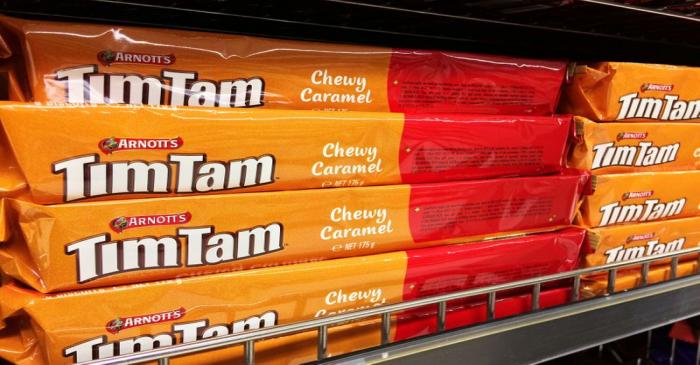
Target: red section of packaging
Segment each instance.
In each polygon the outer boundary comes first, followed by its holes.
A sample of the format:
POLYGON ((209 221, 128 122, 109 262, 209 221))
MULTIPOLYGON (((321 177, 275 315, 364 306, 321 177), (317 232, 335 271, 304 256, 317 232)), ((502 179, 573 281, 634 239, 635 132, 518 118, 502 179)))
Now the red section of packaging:
POLYGON ((685 320, 674 323, 668 335, 671 338, 682 341, 692 344, 697 344, 698 340, 695 327, 694 328, 688 321, 685 320))
POLYGON ((588 182, 589 178, 587 173, 575 170, 565 170, 561 175, 533 178, 512 178, 503 183, 504 179, 498 179, 446 184, 412 185, 409 207, 409 223, 414 242, 432 241, 454 237, 476 236, 494 232, 503 232, 566 225, 570 224, 576 208, 576 204, 588 182))
MULTIPOLYGON (((398 316, 396 330, 395 341, 399 341, 435 333, 437 329, 437 312, 434 305, 409 313, 403 313, 398 316)), ((487 314, 486 301, 466 303, 448 303, 446 315, 445 328, 448 330, 475 324, 487 321, 487 314)), ((521 294, 496 300, 494 316, 498 319, 525 313, 531 309, 531 294, 521 294)), ((542 291, 540 295, 540 308, 544 309, 567 303, 571 292, 570 288, 558 288, 542 291)))
MULTIPOLYGON (((413 300, 463 290, 494 285, 572 270, 578 267, 581 251, 586 234, 585 230, 578 228, 568 228, 561 231, 506 239, 451 246, 444 246, 425 249, 407 251, 408 260, 404 285, 404 300, 413 300)), ((398 316, 396 337, 400 340, 432 333, 436 330, 436 306, 429 306, 405 311, 398 316)), ((479 296, 448 302, 447 309, 446 326, 449 329, 486 321, 485 296, 479 296)), ((531 295, 511 292, 509 296, 497 302, 495 316, 499 318, 510 316, 528 311, 531 306, 531 295)), ((565 303, 569 297, 569 289, 554 289, 541 292, 541 304, 543 308, 565 303)))
POLYGON ((408 258, 404 288, 404 300, 410 300, 473 288, 494 285, 576 269, 578 265, 582 244, 586 235, 585 230, 577 228, 568 228, 562 231, 460 245, 442 246, 424 249, 407 251, 408 258))
POLYGON ((387 96, 390 110, 396 112, 413 112, 422 111, 457 112, 464 111, 466 104, 470 113, 501 114, 528 114, 543 115, 555 113, 561 89, 561 84, 566 71, 566 64, 562 62, 517 59, 507 57, 433 51, 394 49, 391 57, 387 82, 387 96), (443 71, 436 74, 435 70, 443 71))
POLYGON ((399 159, 403 183, 420 183, 436 181, 447 181, 498 176, 531 175, 560 171, 566 151, 571 124, 571 116, 535 117, 520 117, 450 114, 436 115, 410 114, 405 116, 404 128, 399 153, 399 159))

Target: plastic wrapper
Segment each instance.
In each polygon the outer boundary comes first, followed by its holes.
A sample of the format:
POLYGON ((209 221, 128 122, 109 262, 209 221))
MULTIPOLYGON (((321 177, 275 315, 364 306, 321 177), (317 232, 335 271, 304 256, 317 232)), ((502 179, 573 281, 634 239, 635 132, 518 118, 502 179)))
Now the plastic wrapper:
POLYGON ((603 174, 658 171, 683 171, 700 169, 700 124, 684 123, 595 123, 585 118, 576 117, 577 142, 573 148, 569 162, 569 166, 584 170, 588 170, 597 175, 603 174))
POLYGON ((573 114, 584 116, 592 120, 608 122, 612 121, 627 122, 700 122, 700 91, 696 86, 700 81, 700 68, 664 65, 615 62, 603 62, 587 66, 583 65, 576 67, 572 83, 566 87, 562 109, 573 114))
MULTIPOLYGON (((582 284, 581 295, 585 298, 607 294, 608 286, 607 275, 597 275, 582 279, 582 284)), ((640 286, 642 282, 642 275, 640 270, 628 270, 624 271, 620 271, 616 276, 614 291, 618 292, 636 288, 640 286)), ((653 284, 665 281, 671 279, 671 269, 669 264, 657 267, 653 267, 649 270, 647 284, 653 284)), ((676 277, 681 277, 691 275, 697 273, 697 260, 682 262, 678 264, 676 277)))
POLYGON ((587 227, 601 227, 622 224, 691 217, 700 215, 700 195, 697 190, 700 183, 700 171, 686 171, 682 172, 657 172, 603 175, 591 177, 591 185, 593 193, 585 196, 581 206, 578 222, 587 227))
MULTIPOLYGON (((676 219, 664 221, 588 229, 588 239, 592 252, 588 253, 585 260, 585 266, 596 266, 638 259, 655 255, 670 253, 695 247, 700 243, 700 217, 692 217, 692 218, 676 219)), ((667 263, 671 260, 659 260, 652 263, 659 264, 667 263)), ((694 257, 690 255, 684 259, 694 257)))
MULTIPOLYGON (((25 93, 26 92, 24 83, 17 78, 22 76, 22 72, 17 72, 23 67, 15 62, 8 62, 4 61, 0 63, 0 100, 27 101, 25 93)), ((0 57, 4 58, 1 53, 0 57)))
MULTIPOLYGON (((505 176, 546 174, 561 171, 571 127, 570 117, 519 117, 472 115, 410 115, 382 113, 251 110, 226 110, 206 108, 156 108, 119 106, 79 107, 38 106, 27 104, 0 105, 0 120, 22 173, 28 182, 33 201, 43 204, 80 201, 213 193, 261 191, 448 181, 505 176)), ((21 178, 7 172, 7 184, 22 184, 21 178)))
POLYGON ((326 44, 185 31, 22 20, 2 17, 0 21, 3 41, 0 53, 8 64, 24 64, 31 100, 45 102, 132 104, 261 108, 413 112, 443 112, 546 115, 555 112, 567 66, 563 61, 548 61, 464 53, 326 44))
MULTIPOLYGON (((445 246, 344 259, 156 282, 55 294, 42 294, 11 284, 0 287, 0 313, 5 325, 0 332, 0 355, 12 361, 37 364, 63 364, 109 357, 260 328, 264 328, 348 312, 430 295, 494 284, 570 270, 577 266, 585 230, 570 228, 563 231, 474 244, 445 246)), ((263 351, 255 360, 263 364, 299 363, 300 358, 281 356, 276 346, 285 346, 285 339, 258 342, 256 348, 263 351)), ((177 359, 175 363, 217 364, 241 355, 237 348, 177 359)), ((379 334, 375 325, 373 335, 376 342, 379 334)))
MULTIPOLYGON (((256 343, 256 364, 268 364, 293 365, 316 360, 317 343, 316 339, 317 331, 303 333, 280 339, 272 339, 256 343)), ((380 320, 374 319, 329 328, 327 355, 333 356, 380 345, 380 320)), ((427 309, 419 313, 407 314, 392 314, 390 318, 390 341, 400 341, 435 332, 436 324, 435 312, 427 309)), ((457 305, 447 304, 445 327, 451 329, 487 321, 486 301, 476 301, 457 305)), ((0 338, 0 356, 15 360, 17 364, 30 365, 42 365, 47 363, 38 347, 21 343, 14 338, 7 341, 0 338)), ((497 319, 525 313, 531 309, 531 294, 526 294, 503 296, 496 300, 494 314, 497 319)), ((201 355, 189 356, 179 360, 172 358, 171 362, 177 364, 188 364, 194 361, 198 364, 226 364, 243 362, 239 348, 213 352, 214 356, 201 355)), ((539 307, 543 309, 567 303, 570 297, 570 288, 557 288, 542 291, 539 300, 539 307)), ((27 329, 27 321, 10 319, 8 323, 13 326, 8 333, 12 336, 27 329)))
POLYGON ((0 198, 5 197, 16 197, 22 195, 29 198, 27 189, 28 187, 25 179, 13 155, 5 134, 0 130, 0 198))
POLYGON ((574 172, 565 175, 427 184, 311 190, 84 203, 43 206, 20 200, 5 200, 0 249, 0 267, 4 273, 20 280, 40 291, 66 290, 135 282, 283 264, 370 254, 445 243, 454 243, 527 231, 546 230, 570 224, 587 177, 574 172))
MULTIPOLYGON (((437 329, 437 305, 430 306, 404 312, 397 316, 396 323, 395 340, 402 340, 435 333, 437 329)), ((485 300, 478 301, 462 300, 457 300, 446 303, 445 330, 449 330, 487 321, 487 304, 485 300)), ((494 308, 494 320, 528 312, 532 309, 531 294, 513 294, 505 296, 497 296, 494 308)), ((567 303, 571 297, 571 288, 556 288, 554 289, 542 289, 539 300, 539 308, 544 309, 567 303)))

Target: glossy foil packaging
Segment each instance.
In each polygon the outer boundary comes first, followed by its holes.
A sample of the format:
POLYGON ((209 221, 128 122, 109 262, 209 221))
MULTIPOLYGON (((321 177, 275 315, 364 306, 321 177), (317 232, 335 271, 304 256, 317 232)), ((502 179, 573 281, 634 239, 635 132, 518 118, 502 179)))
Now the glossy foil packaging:
POLYGON ((8 139, 7 154, 16 157, 0 162, 0 176, 9 191, 22 187, 26 177, 33 201, 42 204, 97 200, 213 193, 262 191, 432 182, 553 173, 561 171, 571 129, 570 117, 520 117, 446 114, 442 115, 382 113, 251 110, 229 110, 205 108, 167 108, 112 106, 75 107, 0 104, 0 122, 8 139))
MULTIPOLYGON (((148 283, 55 294, 41 294, 10 283, 0 288, 0 312, 4 326, 0 331, 0 356, 21 364, 66 364, 130 353, 260 328, 264 328, 333 315, 426 296, 571 270, 577 266, 585 231, 570 227, 562 231, 472 244, 445 246, 344 259, 148 283)), ((293 364, 311 360, 315 354, 313 332, 292 337, 263 341, 256 344, 256 362, 263 364, 293 364)), ((379 339, 378 322, 370 321, 330 329, 330 353, 335 354, 378 344, 379 339)), ((240 361, 241 349, 237 347, 172 360, 181 364, 215 364, 240 361)), ((427 326, 409 322, 415 319, 397 314, 393 317, 392 338, 408 338, 427 326), (402 329, 399 320, 408 322, 409 327, 402 329)), ((470 323, 483 309, 483 304, 477 301, 449 307, 456 314, 463 308, 473 312, 450 320, 470 323)), ((529 298, 515 298, 511 304, 500 305, 502 315, 519 311, 528 305, 529 298)), ((562 298, 545 290, 548 306, 560 303, 562 298)))
POLYGON ((582 117, 575 117, 577 139, 569 159, 569 166, 584 170, 588 170, 595 175, 621 173, 663 171, 683 171, 700 169, 700 124, 686 123, 596 123, 582 117))
MULTIPOLYGON (((585 265, 590 267, 638 259, 654 255, 670 253, 695 247, 700 243, 700 216, 691 218, 677 219, 666 221, 651 222, 589 229, 587 238, 592 250, 586 256, 585 265)), ((659 264, 667 263, 671 260, 657 260, 652 263, 659 264)), ((693 257, 689 256, 682 259, 693 257)))
POLYGON ((372 254, 440 244, 462 242, 526 231, 541 231, 570 224, 588 176, 568 170, 564 175, 426 184, 356 188, 318 189, 295 191, 112 201, 44 206, 20 200, 5 199, 0 242, 0 267, 5 274, 14 277, 43 292, 79 289, 310 261, 372 254))
MULTIPOLYGON (((397 341, 435 333, 437 329, 437 305, 432 305, 418 309, 401 313, 396 320, 396 333, 394 337, 397 341)), ((457 328, 480 323, 488 320, 487 311, 487 300, 476 301, 472 300, 457 300, 448 302, 446 306, 445 325, 445 331, 457 328)), ((528 312, 532 310, 532 294, 512 294, 508 295, 497 296, 494 308, 494 319, 498 319, 528 312)), ((571 288, 566 288, 542 289, 539 298, 539 308, 544 309, 567 303, 571 297, 571 288)))
POLYGON ((581 206, 578 222, 587 227, 603 227, 622 224, 635 223, 691 217, 700 215, 700 196, 698 188, 700 184, 700 171, 682 171, 680 172, 652 172, 621 174, 598 175, 591 178, 592 194, 585 196, 581 206))
MULTIPOLYGON (((268 364, 293 365, 316 360, 317 342, 317 332, 313 331, 301 333, 280 339, 273 339, 256 343, 256 364, 268 364)), ((328 330, 327 356, 339 355, 380 345, 380 320, 374 319, 331 327, 328 330)), ((38 344, 21 343, 14 335, 23 331, 33 340, 26 318, 11 318, 5 321, 13 328, 7 331, 8 337, 0 339, 0 357, 11 360, 18 364, 27 365, 47 364, 49 361, 43 359, 44 353, 38 344)), ((431 306, 417 313, 399 313, 390 315, 390 341, 400 341, 436 332, 436 315, 431 306)), ((446 312, 445 329, 451 329, 487 321, 487 303, 483 301, 470 301, 457 304, 448 304, 446 312)), ((495 303, 494 317, 498 319, 528 312, 532 307, 532 299, 530 293, 498 297, 495 303)), ((213 356, 193 355, 170 361, 176 364, 189 364, 194 361, 198 364, 222 364, 239 363, 243 361, 240 346, 236 348, 212 352, 213 356)), ((567 303, 571 295, 569 288, 556 288, 541 291, 539 299, 539 308, 543 309, 567 303)), ((141 318, 154 318, 148 315, 119 318, 122 324, 141 318)), ((247 318, 247 325, 266 323, 255 319, 247 318)), ((155 318, 162 318, 163 314, 154 314, 155 318)), ((116 320, 109 323, 115 329, 116 320)))
MULTIPOLYGON (((581 296, 585 298, 600 296, 608 292, 608 288, 607 275, 598 275, 582 279, 581 296)), ((626 270, 619 273, 616 277, 614 288, 614 292, 619 292, 639 287, 642 282, 642 275, 640 270, 626 270)), ((672 279, 671 268, 669 264, 649 269, 647 280, 647 284, 654 284, 672 279)), ((676 277, 682 277, 694 274, 697 274, 698 264, 696 260, 684 262, 679 263, 676 272, 676 277)))
POLYGON ((696 87, 700 81, 700 68, 677 66, 618 62, 604 62, 595 64, 577 66, 572 83, 566 87, 562 110, 600 122, 700 122, 700 90, 696 87))
POLYGON ((3 42, 0 54, 8 64, 25 64, 29 98, 33 101, 108 104, 120 103, 182 106, 215 106, 225 108, 252 108, 345 110, 393 112, 443 112, 546 115, 555 112, 567 63, 464 53, 326 44, 185 31, 23 20, 1 17, 3 42))

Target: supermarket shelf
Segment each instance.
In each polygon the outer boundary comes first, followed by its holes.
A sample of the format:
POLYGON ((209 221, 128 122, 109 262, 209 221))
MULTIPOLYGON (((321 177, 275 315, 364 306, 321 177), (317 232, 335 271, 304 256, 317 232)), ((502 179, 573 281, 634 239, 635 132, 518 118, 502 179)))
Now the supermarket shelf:
POLYGON ((566 58, 580 60, 611 59, 700 65, 700 59, 691 56, 700 52, 700 39, 695 36, 700 30, 700 18, 671 12, 666 9, 637 7, 600 0, 535 0, 531 1, 501 0, 460 1, 446 0, 301 0, 293 2, 280 1, 116 0, 77 0, 71 1, 33 0, 0 0, 1 10, 9 15, 76 21, 102 22, 190 29, 312 40, 359 43, 398 47, 445 49, 507 54, 545 58, 566 58))
POLYGON ((374 363, 404 365, 436 363, 443 365, 464 365, 464 359, 469 359, 469 363, 484 365, 510 365, 538 363, 623 338, 700 314, 700 274, 644 288, 581 302, 561 307, 494 322, 475 327, 452 331, 419 339, 394 344, 378 349, 321 362, 319 364, 341 364, 374 363))
POLYGON ((700 273, 681 279, 675 279, 680 258, 700 252, 700 246, 678 251, 630 261, 577 270, 481 288, 473 289, 376 307, 332 316, 180 344, 163 348, 83 363, 80 365, 102 365, 135 364, 156 360, 166 365, 170 358, 243 344, 246 365, 254 365, 256 341, 286 336, 308 331, 317 331, 317 357, 321 363, 340 364, 387 362, 394 364, 424 364, 439 359, 445 364, 461 364, 466 357, 476 364, 527 364, 557 357, 695 315, 700 314, 700 273), (420 339, 390 343, 390 314, 428 305, 438 305, 436 320, 438 329, 445 328, 447 301, 484 295, 488 298, 486 308, 487 323, 473 327, 446 332, 441 329, 438 333, 420 339), (327 358, 328 327, 378 316, 382 319, 381 334, 383 346, 343 357, 327 358), (499 294, 514 289, 531 289, 533 298, 530 313, 504 320, 494 320, 495 306, 499 294), (570 303, 553 309, 539 310, 539 300, 542 286, 570 279, 573 294, 570 303), (608 296, 579 301, 579 291, 582 277, 594 273, 608 273, 608 296), (641 287, 628 292, 616 293, 614 289, 618 270, 636 265, 640 271, 641 287), (670 282, 646 286, 651 263, 663 259, 670 260, 670 282), (507 342, 508 349, 502 349, 507 342))
MULTIPOLYGON (((609 59, 699 65, 700 58, 694 57, 700 50, 700 19, 695 16, 669 12, 658 8, 643 8, 598 0, 535 0, 526 2, 513 0, 467 1, 433 0, 374 1, 368 0, 266 1, 252 2, 176 0, 77 0, 73 1, 29 0, 0 0, 0 11, 9 15, 45 19, 141 25, 311 40, 370 44, 396 47, 435 48, 537 57, 567 58, 581 60, 609 59)), ((544 310, 406 341, 339 357, 319 360, 317 364, 354 364, 359 363, 416 364, 437 363, 441 365, 470 363, 479 364, 529 364, 548 360, 700 314, 700 274, 544 310)), ((346 321, 378 316, 429 304, 440 304, 444 321, 444 302, 454 299, 487 294, 491 308, 499 291, 535 285, 537 293, 544 283, 573 278, 573 288, 578 289, 581 276, 591 270, 578 270, 551 276, 417 300, 318 320, 298 323, 92 362, 96 365, 127 364, 167 358, 229 346, 244 345, 252 360, 255 341, 310 330, 319 330, 319 354, 323 356, 328 327, 346 321)), ((642 263, 647 271, 650 262, 659 259, 680 256, 700 249, 693 249, 678 253, 603 267, 612 273, 624 266, 642 263)))

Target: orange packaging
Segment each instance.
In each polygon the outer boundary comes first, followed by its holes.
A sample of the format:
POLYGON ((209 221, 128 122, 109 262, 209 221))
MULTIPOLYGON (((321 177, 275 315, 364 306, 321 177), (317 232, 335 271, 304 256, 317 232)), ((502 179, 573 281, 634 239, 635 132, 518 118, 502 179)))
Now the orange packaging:
POLYGON ((564 175, 427 184, 276 192, 84 203, 43 206, 20 200, 5 200, 0 242, 0 268, 5 274, 14 277, 43 292, 59 291, 163 279, 300 262, 364 255, 448 243, 472 241, 482 237, 496 237, 523 231, 541 231, 570 224, 587 177, 576 172, 564 175))
MULTIPOLYGON (((694 247, 700 244, 700 217, 676 219, 666 221, 653 222, 588 229, 588 238, 592 251, 586 256, 585 265, 589 267, 638 259, 654 255, 669 253, 694 247)), ((661 260, 653 262, 656 264, 668 262, 669 260, 661 260)))
MULTIPOLYGON (((608 288, 607 275, 598 275, 593 277, 585 278, 582 283, 581 296, 587 298, 602 295, 606 293, 608 288)), ((615 292, 623 291, 639 287, 642 282, 641 270, 626 270, 617 273, 615 283, 615 292)), ((670 265, 665 265, 660 267, 651 268, 648 273, 647 283, 652 284, 665 281, 671 279, 671 270, 670 265)), ((678 264, 676 277, 688 276, 697 272, 697 261, 691 261, 687 262, 682 262, 678 264)))
POLYGON ((700 185, 700 171, 686 171, 682 172, 657 172, 601 175, 591 177, 591 184, 593 193, 585 197, 581 206, 578 222, 587 227, 603 227, 612 225, 691 217, 700 215, 700 195, 697 190, 700 185))
MULTIPOLYGON (((382 113, 251 110, 109 106, 80 107, 40 106, 27 104, 0 104, 0 120, 17 163, 28 183, 33 201, 44 204, 80 201, 213 193, 261 191, 448 181, 506 176, 546 174, 561 171, 571 129, 570 117, 521 117, 445 114, 441 115, 382 113)), ((18 190, 25 185, 19 174, 4 173, 2 165, 16 165, 12 160, 0 161, 0 182, 18 190)))
MULTIPOLYGON (((0 356, 24 364, 65 364, 105 358, 261 328, 324 317, 442 293, 495 284, 574 269, 577 265, 585 231, 574 227, 558 232, 462 245, 445 246, 328 261, 131 285, 53 294, 41 294, 12 283, 0 287, 0 317, 4 325, 0 331, 0 356)), ((296 345, 289 338, 256 343, 256 349, 264 351, 255 357, 260 364, 287 364, 311 360, 308 345, 299 347, 304 357, 282 357, 272 348, 285 352, 285 347, 296 345)), ((331 354, 342 352, 350 346, 378 345, 379 333, 376 320, 340 327, 331 332, 331 341, 346 332, 360 337, 357 342, 330 348, 331 354)), ((240 357, 240 347, 174 360, 180 364, 219 364, 240 357)), ((401 331, 403 338, 410 337, 411 332, 401 331)), ((391 336, 395 338, 397 330, 395 325, 391 336)), ((309 333, 300 338, 310 339, 309 333)))
POLYGON ((563 110, 598 121, 609 122, 613 121, 630 122, 700 122, 700 90, 696 87, 700 81, 700 68, 677 66, 618 62, 603 62, 587 66, 583 65, 576 68, 572 83, 565 88, 563 110))
MULTIPOLYGON (((255 354, 256 364, 271 365, 295 365, 316 360, 317 346, 317 331, 310 331, 282 338, 270 339, 255 344, 255 354)), ((380 345, 380 320, 374 319, 328 328, 328 347, 327 356, 335 356, 380 345)), ((0 357, 21 365, 36 365, 51 364, 43 358, 44 352, 40 347, 43 343, 26 342, 18 341, 16 336, 22 333, 31 340, 35 340, 28 322, 23 318, 11 318, 6 321, 9 328, 4 330, 6 337, 0 339, 0 357)), ((436 332, 436 314, 433 305, 414 313, 391 314, 389 339, 392 343, 436 332)), ((487 321, 487 305, 486 301, 468 302, 461 301, 457 304, 449 302, 446 309, 445 329, 452 329, 480 323, 487 321)), ((190 355, 177 359, 170 359, 173 364, 237 364, 243 362, 242 351, 240 347, 210 352, 205 355, 190 355)), ((498 319, 529 312, 533 306, 530 293, 496 298, 494 318, 498 319)), ((567 303, 571 296, 569 288, 555 288, 541 291, 538 308, 545 309, 567 303)))
POLYGON ((0 197, 14 197, 26 193, 27 186, 25 179, 16 162, 6 137, 5 134, 0 131, 0 197))
MULTIPOLYGON (((316 330, 286 337, 256 342, 255 349, 256 364, 271 365, 295 365, 316 360, 317 345, 316 330)), ((328 328, 328 356, 335 356, 380 345, 380 320, 374 319, 328 328)), ((21 365, 37 365, 50 364, 43 358, 44 353, 40 347, 43 343, 26 342, 18 341, 16 335, 23 333, 35 341, 30 324, 23 318, 11 318, 6 321, 9 327, 3 331, 8 335, 0 339, 0 357, 21 365)), ((404 340, 436 332, 436 315, 432 305, 418 313, 391 315, 389 340, 393 342, 404 340)), ((486 301, 453 304, 449 302, 446 312, 445 329, 451 329, 480 323, 487 320, 486 301)), ((242 351, 240 347, 188 356, 170 360, 176 364, 237 364, 243 362, 242 351)), ((496 298, 494 317, 498 319, 528 312, 532 309, 530 293, 496 298)), ((570 297, 570 289, 566 288, 542 290, 539 300, 539 307, 543 309, 567 303, 570 297)))
POLYGON ((584 170, 588 170, 597 175, 615 173, 622 173, 656 171, 680 171, 700 169, 700 124, 684 123, 596 123, 582 117, 576 117, 577 142, 572 150, 568 166, 584 170))
POLYGON ((101 104, 131 104, 320 110, 347 110, 385 112, 428 112, 549 115, 555 112, 567 66, 563 61, 548 61, 463 53, 326 44, 174 30, 24 20, 0 17, 1 42, 0 55, 6 63, 24 69, 19 77, 28 84, 27 99, 32 101, 101 104))

